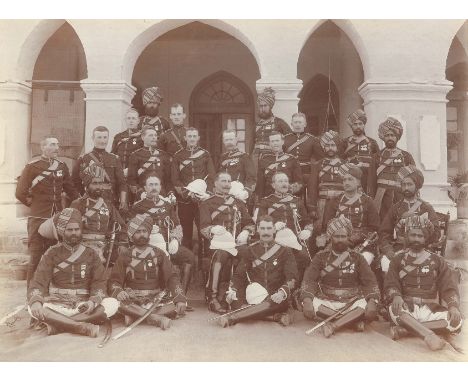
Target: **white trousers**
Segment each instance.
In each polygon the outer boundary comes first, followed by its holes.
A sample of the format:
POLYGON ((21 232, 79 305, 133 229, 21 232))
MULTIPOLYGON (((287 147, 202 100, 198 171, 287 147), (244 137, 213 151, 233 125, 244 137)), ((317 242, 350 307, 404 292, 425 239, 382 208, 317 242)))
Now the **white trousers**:
MULTIPOLYGON (((316 313, 321 305, 334 310, 337 311, 344 307, 346 304, 345 302, 341 302, 329 300, 322 299, 315 297, 314 296, 313 303, 313 308, 316 313)), ((352 306, 351 306, 349 310, 352 310, 358 307, 365 309, 367 305, 367 301, 363 298, 354 302, 352 306)))
MULTIPOLYGON (((44 308, 48 308, 59 313, 69 317, 73 316, 79 313, 78 307, 72 308, 67 307, 57 303, 46 302, 43 305, 44 308)), ((113 298, 108 297, 103 299, 100 305, 102 305, 106 314, 108 318, 112 317, 117 311, 119 306, 119 301, 113 298)), ((28 311, 32 318, 37 318, 32 315, 29 305, 28 304, 28 311)))

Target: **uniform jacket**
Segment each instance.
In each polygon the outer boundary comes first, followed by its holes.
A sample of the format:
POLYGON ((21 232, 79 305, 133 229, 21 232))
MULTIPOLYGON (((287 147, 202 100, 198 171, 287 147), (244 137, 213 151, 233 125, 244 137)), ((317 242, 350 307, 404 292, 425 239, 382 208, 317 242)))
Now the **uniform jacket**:
POLYGON ((164 118, 159 116, 154 117, 146 116, 142 116, 141 115, 140 120, 138 127, 140 131, 144 128, 150 128, 154 129, 157 133, 158 138, 159 137, 166 131, 170 129, 170 125, 168 121, 164 118))
POLYGON ((171 157, 166 152, 159 150, 146 147, 142 147, 131 154, 129 161, 128 172, 128 185, 143 187, 144 178, 147 173, 152 172, 156 173, 159 178, 160 178, 163 190, 163 193, 172 190, 171 179, 171 157))
POLYGON ((289 126, 283 119, 273 116, 267 120, 261 120, 257 121, 256 125, 255 138, 255 142, 254 149, 258 149, 262 151, 270 151, 269 144, 269 137, 273 131, 277 131, 282 132, 283 136, 292 132, 289 126))
POLYGON ((409 152, 397 148, 393 149, 383 148, 378 158, 378 163, 376 171, 377 181, 377 187, 380 187, 388 189, 400 189, 400 182, 398 176, 397 177, 398 172, 402 167, 415 164, 413 157, 409 152))
POLYGON ((128 129, 115 135, 112 146, 111 153, 116 154, 120 159, 123 170, 124 169, 128 168, 128 164, 130 156, 133 152, 143 147, 143 142, 141 138, 141 131, 139 130, 131 134, 128 129))
POLYGON ((320 144, 318 139, 311 134, 303 132, 304 133, 290 133, 285 136, 283 148, 284 152, 293 155, 299 162, 303 174, 310 174, 310 166, 311 162, 321 159, 322 156, 319 150, 320 144))
POLYGON ((162 150, 166 152, 172 157, 178 151, 186 147, 186 143, 185 139, 186 129, 185 127, 179 127, 175 126, 170 129, 166 131, 162 134, 158 140, 158 146, 162 150))
POLYGON ((241 182, 244 186, 250 193, 254 190, 256 182, 256 176, 253 162, 249 155, 236 149, 230 152, 226 152, 221 155, 218 171, 224 171, 230 174, 233 181, 237 181, 241 182))

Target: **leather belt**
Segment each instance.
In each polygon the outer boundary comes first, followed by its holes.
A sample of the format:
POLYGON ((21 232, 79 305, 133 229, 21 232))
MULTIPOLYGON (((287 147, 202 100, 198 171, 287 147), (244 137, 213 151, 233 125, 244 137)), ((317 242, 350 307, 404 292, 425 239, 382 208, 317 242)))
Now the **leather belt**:
POLYGON ((324 295, 324 296, 341 301, 344 300, 348 300, 357 296, 361 294, 359 288, 339 288, 327 287, 326 285, 320 284, 320 288, 324 295))
POLYGON ((132 291, 136 297, 144 297, 152 295, 155 295, 160 292, 160 289, 144 290, 132 289, 132 291))
POLYGON ((92 240, 105 240, 106 238, 107 237, 103 234, 94 234, 86 233, 88 234, 83 234, 82 237, 83 239, 92 240))
POLYGON ((49 294, 71 295, 88 295, 90 294, 88 290, 86 289, 69 289, 63 288, 49 287, 49 294))
POLYGON ((436 298, 426 298, 409 296, 405 296, 403 299, 406 301, 408 301, 418 305, 433 304, 433 303, 438 304, 439 304, 439 300, 436 298))

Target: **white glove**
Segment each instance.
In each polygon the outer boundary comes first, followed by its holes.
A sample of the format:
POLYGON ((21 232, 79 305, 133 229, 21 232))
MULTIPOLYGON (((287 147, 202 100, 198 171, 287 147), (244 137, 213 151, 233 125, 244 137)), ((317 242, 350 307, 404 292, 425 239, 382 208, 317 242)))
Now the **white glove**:
POLYGON ((147 194, 146 191, 144 191, 141 193, 140 200, 142 200, 146 199, 147 194))
POLYGON ((245 230, 242 230, 237 237, 236 242, 237 245, 243 245, 247 244, 247 242, 249 235, 249 231, 245 230))
POLYGON ((272 295, 271 296, 272 301, 278 304, 279 304, 286 299, 287 296, 286 296, 285 292, 281 289, 272 295))
POLYGON ((275 227, 276 231, 279 231, 285 228, 286 227, 286 223, 282 222, 283 221, 279 221, 275 223, 275 227))
POLYGON ((316 237, 316 243, 317 247, 321 248, 326 246, 327 240, 327 236, 325 235, 321 235, 316 237))
POLYGON ((229 288, 227 292, 226 293, 226 301, 229 305, 230 304, 234 301, 238 300, 237 298, 236 291, 230 288, 229 288))
POLYGON ((305 229, 301 231, 298 236, 300 240, 305 241, 309 239, 311 237, 312 233, 310 230, 306 229, 305 229))
POLYGON ((221 235, 227 232, 226 228, 222 226, 218 225, 216 225, 211 228, 210 233, 214 235, 221 235))
POLYGON ((366 251, 362 252, 361 255, 365 258, 366 262, 370 265, 372 262, 375 256, 375 255, 370 252, 366 251))
POLYGON ((173 239, 169 242, 168 249, 169 254, 173 255, 177 253, 179 248, 179 244, 177 240, 175 239, 173 239))
POLYGON ((384 255, 381 260, 381 268, 383 272, 388 272, 388 268, 389 268, 390 261, 387 256, 384 255))
POLYGON ((123 169, 124 176, 127 177, 128 175, 128 168, 124 168, 126 169, 123 169))

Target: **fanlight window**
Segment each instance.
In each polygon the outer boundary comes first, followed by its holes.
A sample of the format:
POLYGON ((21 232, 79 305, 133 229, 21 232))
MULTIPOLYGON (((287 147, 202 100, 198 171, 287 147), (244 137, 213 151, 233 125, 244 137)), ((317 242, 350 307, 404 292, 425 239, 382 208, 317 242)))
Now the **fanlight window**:
POLYGON ((212 83, 201 91, 198 98, 197 103, 202 104, 239 104, 243 105, 247 103, 247 101, 244 95, 240 89, 230 82, 223 80, 212 82, 212 83))

